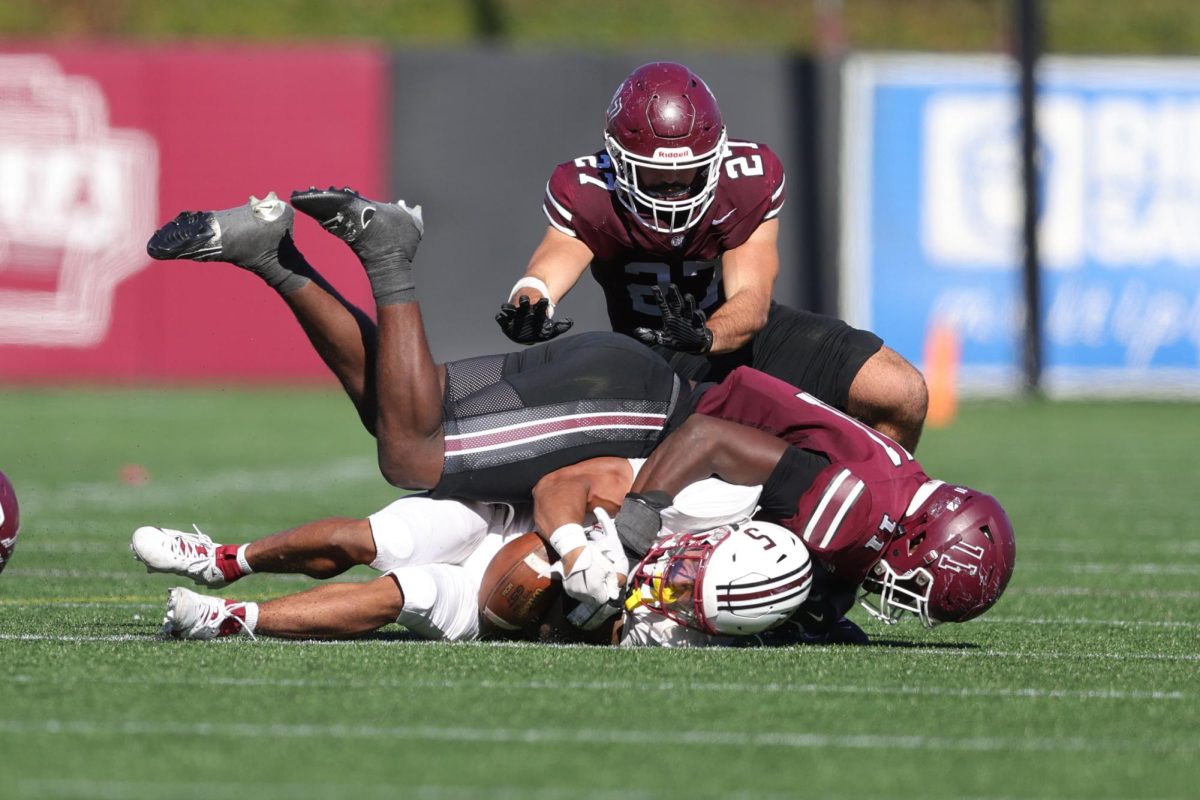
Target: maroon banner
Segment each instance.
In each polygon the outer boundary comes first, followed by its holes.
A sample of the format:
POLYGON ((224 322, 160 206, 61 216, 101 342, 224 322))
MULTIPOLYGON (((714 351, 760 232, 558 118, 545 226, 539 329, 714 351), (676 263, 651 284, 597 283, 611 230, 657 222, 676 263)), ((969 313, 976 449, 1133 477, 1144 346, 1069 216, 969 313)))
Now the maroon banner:
MULTIPOLYGON (((152 262, 144 251, 149 234, 180 211, 227 208, 274 190, 284 199, 293 189, 327 185, 350 186, 377 198, 387 190, 389 127, 388 59, 384 51, 356 48, 295 49, 79 47, 15 48, 0 49, 0 382, 233 380, 238 381, 328 381, 326 372, 283 302, 255 277, 224 263, 152 262)), ((302 251, 352 302, 371 308, 370 291, 350 250, 298 213, 295 238, 302 251)))

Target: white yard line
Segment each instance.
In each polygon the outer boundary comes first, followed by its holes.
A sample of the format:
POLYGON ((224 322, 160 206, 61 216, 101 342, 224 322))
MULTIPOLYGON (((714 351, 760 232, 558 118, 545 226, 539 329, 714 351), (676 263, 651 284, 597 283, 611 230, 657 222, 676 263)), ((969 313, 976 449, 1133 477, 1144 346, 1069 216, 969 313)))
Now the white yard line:
POLYGON ((673 729, 669 737, 655 729, 619 728, 541 728, 521 729, 460 726, 390 726, 318 723, 266 724, 233 722, 111 721, 72 719, 24 720, 0 719, 0 732, 15 735, 60 735, 109 738, 123 736, 168 736, 267 739, 380 739, 539 746, 593 745, 652 746, 660 749, 686 747, 771 747, 789 751, 828 748, 877 751, 894 750, 937 752, 1175 752, 1200 753, 1200 740, 1088 738, 972 737, 868 734, 859 735, 695 729, 673 729))
MULTIPOLYGON (((687 682, 645 680, 635 681, 565 681, 543 680, 511 681, 475 680, 383 679, 376 680, 253 678, 190 674, 186 676, 162 675, 129 677, 91 676, 88 683, 118 686, 205 686, 228 688, 335 689, 345 691, 380 689, 389 690, 433 690, 454 691, 469 690, 550 692, 573 691, 677 693, 683 691, 702 693, 878 695, 883 696, 925 696, 1039 699, 1169 701, 1195 700, 1197 695, 1176 691, 1133 690, 1077 690, 1034 688, 963 688, 872 685, 868 686, 823 684, 687 682)), ((14 684, 54 685, 69 682, 74 679, 41 675, 15 674, 9 680, 14 684)))
MULTIPOLYGON (((1200 661, 1200 653, 1177 654, 1153 652, 1128 653, 1043 651, 1005 651, 976 648, 941 647, 932 645, 923 647, 906 647, 889 648, 898 654, 926 656, 955 656, 963 658, 977 657, 1040 660, 1194 661, 1200 661)), ((595 650, 593 645, 548 645, 518 642, 471 642, 451 643, 406 639, 402 640, 356 640, 334 641, 310 640, 259 640, 254 646, 283 647, 327 646, 354 647, 401 646, 511 648, 551 647, 558 648, 595 650)), ((0 634, 0 641, 40 641, 73 643, 130 641, 153 643, 162 641, 156 634, 87 636, 34 634, 0 634)), ((171 643, 180 646, 233 646, 250 643, 241 637, 230 637, 207 643, 171 643)), ((866 652, 872 648, 861 648, 866 652)))
POLYGON ((1071 626, 1106 626, 1136 628, 1152 627, 1161 628, 1185 628, 1189 629, 1200 628, 1200 620, 1136 620, 1073 618, 1068 617, 1052 618, 1033 618, 992 616, 981 616, 977 621, 981 623, 1027 625, 1049 625, 1058 627, 1071 626))
MULTIPOLYGON (((662 789, 625 787, 607 789, 575 783, 567 785, 537 787, 489 784, 485 786, 435 784, 429 783, 410 785, 400 780, 384 784, 344 783, 258 783, 238 780, 231 773, 218 782, 202 782, 192 779, 176 781, 105 781, 92 778, 64 779, 16 778, 17 796, 48 800, 52 798, 69 798, 73 800, 126 800, 133 796, 187 800, 243 799, 251 797, 261 800, 295 800, 299 798, 337 798, 346 796, 349 789, 355 800, 394 799, 421 800, 556 800, 567 797, 577 800, 662 800, 664 793, 662 789)), ((744 790, 723 791, 688 788, 686 795, 689 800, 787 800, 796 800, 796 792, 774 792, 755 790, 752 795, 744 790)), ((827 800, 894 800, 894 795, 832 794, 822 792, 821 796, 827 800)), ((959 795, 959 800, 1018 800, 1013 797, 959 795)))
MULTIPOLYGON (((27 568, 15 567, 5 570, 5 575, 43 578, 68 579, 97 579, 126 581, 132 578, 141 577, 147 574, 146 570, 139 565, 132 565, 129 571, 116 571, 50 568, 27 568)), ((291 583, 312 582, 317 580, 301 574, 272 574, 271 582, 287 582, 291 583)), ((191 586, 192 580, 179 576, 175 576, 181 583, 191 586)))
MULTIPOLYGON (((1159 600, 1165 601, 1200 600, 1200 590, 1057 586, 1026 586, 1018 584, 1007 589, 1007 597, 1015 597, 1023 595, 1040 596, 1159 600)), ((5 576, 19 576, 39 578, 124 580, 144 574, 144 570, 135 564, 129 572, 78 569, 9 567, 5 572, 5 576)), ((316 580, 302 575, 272 574, 268 580, 275 582, 303 583, 316 580)), ((0 600, 0 607, 6 603, 0 600)), ((352 574, 348 579, 355 579, 352 574)), ((988 617, 980 617, 986 621, 988 617)))
MULTIPOLYGON (((1139 538, 1134 546, 1127 545, 1123 547, 1117 542, 1088 542, 1089 550, 1094 555, 1102 555, 1120 558, 1122 554, 1112 551, 1123 550, 1143 556, 1148 553, 1167 553, 1181 555, 1200 555, 1200 541, 1182 541, 1177 538, 1169 540, 1160 540, 1139 538)), ((1082 533, 1076 538, 1042 539, 1022 540, 1020 546, 1023 553, 1063 553, 1076 557, 1080 552, 1080 544, 1087 539, 1082 533)), ((1172 529, 1171 533, 1179 533, 1172 529)))
POLYGON ((1071 574, 1115 574, 1152 575, 1200 575, 1200 564, 1162 563, 1130 563, 1122 561, 1107 563, 1087 562, 1081 563, 1028 561, 1019 559, 1017 563, 1017 572, 1059 572, 1071 574))
POLYGON ((326 489, 338 482, 383 483, 373 458, 355 457, 283 469, 235 469, 215 473, 193 480, 153 479, 143 486, 126 486, 117 481, 76 483, 55 487, 21 485, 22 508, 33 520, 41 511, 50 514, 94 508, 120 510, 155 505, 166 506, 212 500, 227 495, 299 494, 326 489))
POLYGON ((1024 594, 1030 595, 1060 597, 1095 597, 1128 598, 1155 600, 1181 600, 1200 599, 1200 590, 1123 589, 1092 587, 1044 586, 1018 586, 1007 589, 1008 596, 1024 594))
POLYGON ((29 601, 17 599, 17 600, 0 601, 0 608, 8 607, 35 608, 107 608, 122 609, 126 608, 139 609, 165 609, 165 602, 139 602, 117 601, 116 602, 64 600, 47 601, 33 600, 29 601))

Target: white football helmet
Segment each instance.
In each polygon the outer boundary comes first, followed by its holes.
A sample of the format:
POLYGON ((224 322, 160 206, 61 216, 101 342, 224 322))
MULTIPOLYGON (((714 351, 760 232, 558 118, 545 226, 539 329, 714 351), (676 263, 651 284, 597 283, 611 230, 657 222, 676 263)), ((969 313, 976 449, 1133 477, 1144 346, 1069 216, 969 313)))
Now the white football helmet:
POLYGON ((723 526, 700 534, 675 534, 659 539, 631 574, 627 611, 644 606, 686 627, 712 635, 746 635, 762 632, 786 620, 808 597, 813 575, 809 553, 795 534, 775 524, 751 521, 723 526))

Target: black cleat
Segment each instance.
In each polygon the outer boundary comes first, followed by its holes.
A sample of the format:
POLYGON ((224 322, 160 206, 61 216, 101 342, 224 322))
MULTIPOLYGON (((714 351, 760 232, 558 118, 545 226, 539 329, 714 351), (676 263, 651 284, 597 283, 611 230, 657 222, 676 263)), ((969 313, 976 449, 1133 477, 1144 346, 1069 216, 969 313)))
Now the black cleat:
POLYGON ((184 211, 155 232, 147 244, 147 252, 153 258, 159 260, 182 259, 200 261, 208 261, 218 259, 221 251, 220 243, 213 244, 213 240, 218 236, 212 212, 198 212, 184 211))
POLYGON ((282 239, 291 235, 295 212, 272 192, 261 200, 252 196, 246 205, 218 211, 184 212, 155 232, 147 244, 147 252, 152 258, 160 260, 182 259, 197 261, 226 261, 256 271, 264 264, 276 259, 282 239))
POLYGON ((802 640, 804 644, 841 645, 865 645, 870 643, 869 635, 860 628, 856 623, 845 617, 841 617, 825 633, 804 633, 802 640))
POLYGON ((311 186, 308 190, 292 192, 291 203, 295 208, 313 218, 326 230, 344 241, 366 262, 397 256, 412 261, 423 233, 422 209, 419 205, 410 208, 403 201, 393 204, 368 200, 349 188, 331 187, 322 191, 311 186))

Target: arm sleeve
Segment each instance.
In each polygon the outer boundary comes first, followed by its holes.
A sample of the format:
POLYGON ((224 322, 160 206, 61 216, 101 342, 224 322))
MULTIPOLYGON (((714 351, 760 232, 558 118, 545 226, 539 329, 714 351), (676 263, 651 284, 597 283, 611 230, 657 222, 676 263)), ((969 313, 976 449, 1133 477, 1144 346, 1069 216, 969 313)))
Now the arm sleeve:
POLYGON ((820 473, 831 462, 825 456, 796 447, 789 447, 785 452, 768 479, 764 484, 761 499, 761 513, 771 518, 786 519, 796 515, 800 504, 801 497, 820 473))

